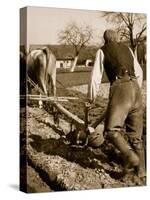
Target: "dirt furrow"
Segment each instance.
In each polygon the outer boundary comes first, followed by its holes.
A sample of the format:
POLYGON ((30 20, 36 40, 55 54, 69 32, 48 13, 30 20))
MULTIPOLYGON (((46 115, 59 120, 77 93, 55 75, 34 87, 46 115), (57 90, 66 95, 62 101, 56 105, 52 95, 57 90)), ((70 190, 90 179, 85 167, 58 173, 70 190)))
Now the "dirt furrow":
POLYGON ((90 148, 85 149, 80 147, 71 145, 64 136, 68 133, 69 129, 69 123, 62 119, 60 120, 62 125, 61 128, 66 130, 65 131, 57 130, 57 127, 54 126, 53 117, 43 110, 41 110, 38 108, 32 108, 28 107, 28 120, 27 129, 28 133, 27 142, 27 154, 30 162, 32 166, 39 174, 42 178, 45 183, 51 188, 56 191, 67 190, 77 190, 90 189, 109 188, 130 186, 143 185, 143 182, 136 178, 132 175, 127 178, 129 179, 124 179, 121 172, 121 165, 113 162, 104 156, 104 155, 100 149, 98 153, 95 153, 96 151, 90 148))

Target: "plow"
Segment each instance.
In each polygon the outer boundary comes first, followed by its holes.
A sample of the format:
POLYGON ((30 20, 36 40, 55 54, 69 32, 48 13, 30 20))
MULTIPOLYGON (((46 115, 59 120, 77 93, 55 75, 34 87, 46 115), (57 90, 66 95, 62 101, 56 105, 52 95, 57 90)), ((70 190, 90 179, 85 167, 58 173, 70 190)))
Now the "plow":
MULTIPOLYGON (((98 104, 92 105, 82 99, 82 96, 70 95, 66 95, 67 93, 57 93, 65 96, 49 96, 42 94, 38 90, 38 94, 33 94, 21 95, 20 98, 22 100, 26 99, 28 105, 27 109, 29 114, 28 125, 28 133, 27 137, 28 141, 27 149, 28 165, 36 171, 46 183, 46 185, 54 190, 72 190, 87 189, 104 188, 126 186, 143 185, 144 183, 139 179, 135 180, 133 175, 126 180, 122 178, 122 167, 115 157, 116 163, 111 160, 112 155, 111 146, 103 145, 98 150, 98 151, 93 148, 89 148, 97 145, 97 141, 99 146, 104 142, 104 138, 103 134, 104 130, 103 120, 105 119, 105 110, 107 101, 101 103, 101 109, 98 108, 98 104), (37 106, 39 101, 44 102, 41 109, 37 106), (34 104, 35 101, 36 106, 31 106, 33 102, 34 104), (80 106, 81 104, 82 116, 80 110, 80 106), (73 109, 72 106, 78 107, 73 109), (98 119, 95 115, 100 116, 98 119), (54 188, 55 185, 59 188, 54 188), (74 141, 72 142, 69 137, 74 141)), ((30 182, 32 183, 36 182, 36 178, 30 182)), ((42 183, 36 183, 41 187, 42 183)), ((33 174, 30 175, 33 179, 33 174)))
MULTIPOLYGON (((101 145, 104 141, 103 134, 104 129, 104 125, 100 123, 104 120, 105 116, 105 111, 93 124, 89 124, 89 112, 92 110, 98 108, 96 107, 92 107, 90 103, 86 101, 84 103, 84 120, 80 119, 76 114, 74 114, 65 108, 61 103, 61 102, 65 102, 69 103, 69 99, 70 100, 78 101, 80 99, 78 97, 68 96, 49 96, 44 94, 40 87, 36 84, 34 82, 28 75, 27 78, 27 83, 35 89, 39 94, 32 94, 20 95, 20 99, 22 100, 26 99, 28 101, 26 102, 33 101, 38 102, 39 106, 39 108, 43 109, 43 102, 47 102, 52 112, 54 122, 59 129, 59 118, 60 114, 64 115, 67 120, 71 122, 70 125, 70 132, 68 133, 74 134, 75 138, 76 138, 74 142, 76 145, 82 144, 84 148, 88 145, 92 145, 91 142, 96 147, 101 145)), ((58 81, 59 85, 60 84, 67 90, 64 86, 63 84, 58 81)))
POLYGON ((45 95, 33 95, 27 94, 29 95, 22 95, 21 94, 20 99, 24 99, 27 98, 27 101, 38 101, 39 103, 39 107, 41 108, 43 107, 41 102, 49 102, 49 104, 48 104, 51 108, 54 122, 57 126, 59 129, 59 118, 60 114, 64 115, 67 120, 70 121, 70 129, 69 133, 74 135, 76 139, 74 142, 75 144, 79 145, 83 145, 83 147, 86 147, 89 143, 90 145, 89 137, 90 139, 92 135, 96 133, 96 136, 100 136, 94 139, 99 139, 99 145, 101 145, 104 141, 103 134, 104 126, 100 123, 104 120, 105 116, 105 112, 102 114, 100 118, 96 120, 93 124, 89 124, 89 114, 90 110, 95 109, 96 109, 96 107, 92 108, 90 103, 86 102, 84 104, 84 120, 80 119, 79 117, 68 110, 62 105, 61 106, 61 102, 68 102, 69 104, 69 100, 76 100, 77 102, 78 98, 76 97, 65 96, 59 97, 52 97, 45 95))

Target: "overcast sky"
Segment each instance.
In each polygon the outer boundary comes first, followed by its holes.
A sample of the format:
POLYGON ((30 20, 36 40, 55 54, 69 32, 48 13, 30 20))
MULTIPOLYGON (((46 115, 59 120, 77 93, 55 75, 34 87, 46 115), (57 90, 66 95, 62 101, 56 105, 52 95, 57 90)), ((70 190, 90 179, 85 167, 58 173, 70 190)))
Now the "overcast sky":
MULTIPOLYGON (((27 40, 28 46, 32 44, 58 44, 58 33, 65 28, 65 26, 71 22, 76 22, 78 26, 79 25, 87 25, 91 26, 94 31, 92 44, 100 44, 102 41, 103 32, 108 28, 114 28, 114 27, 113 23, 108 22, 102 17, 101 16, 101 12, 99 11, 84 10, 70 9, 58 8, 36 7, 28 7, 27 10, 27 40)), ((23 17, 22 17, 20 23, 21 21, 21 44, 24 44, 24 40, 26 32, 24 28, 24 22, 25 18, 23 17)))
MULTIPOLYGON (((105 29, 109 27, 110 28, 112 27, 110 23, 108 24, 101 16, 101 15, 100 11, 79 10, 71 9, 55 8, 33 7, 28 7, 27 12, 27 22, 28 44, 57 44, 58 42, 58 32, 64 29, 65 26, 72 21, 75 22, 80 25, 90 25, 94 30, 94 35, 92 43, 99 43, 105 29)), ((23 40, 21 36, 21 44, 23 44, 23 40)), ((22 24, 24 22, 22 20, 21 22, 22 24)), ((22 32, 26 32, 23 29, 22 32)))

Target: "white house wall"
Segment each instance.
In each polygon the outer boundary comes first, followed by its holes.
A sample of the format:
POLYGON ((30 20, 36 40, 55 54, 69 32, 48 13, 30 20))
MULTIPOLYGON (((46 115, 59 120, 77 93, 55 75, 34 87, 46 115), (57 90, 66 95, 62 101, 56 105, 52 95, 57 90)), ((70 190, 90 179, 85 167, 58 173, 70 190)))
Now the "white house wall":
POLYGON ((70 60, 64 60, 66 61, 62 60, 57 60, 56 63, 56 68, 61 68, 61 65, 64 66, 62 68, 66 69, 64 68, 70 68, 72 66, 72 62, 74 61, 70 60))

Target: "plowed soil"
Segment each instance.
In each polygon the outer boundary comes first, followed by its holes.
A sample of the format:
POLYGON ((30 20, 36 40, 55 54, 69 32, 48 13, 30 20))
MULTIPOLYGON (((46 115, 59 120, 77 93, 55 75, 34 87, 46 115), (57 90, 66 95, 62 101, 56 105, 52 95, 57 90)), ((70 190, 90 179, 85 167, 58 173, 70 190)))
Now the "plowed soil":
MULTIPOLYGON (((123 173, 122 159, 119 152, 115 151, 112 145, 105 141, 103 145, 98 149, 94 149, 90 147, 85 148, 79 145, 75 145, 69 137, 67 137, 70 131, 70 125, 69 120, 62 115, 59 115, 60 123, 59 129, 54 123, 53 117, 48 104, 43 109, 39 109, 37 104, 30 102, 26 109, 27 109, 27 122, 26 126, 22 123, 21 133, 22 147, 21 156, 27 155, 27 161, 26 165, 27 173, 27 192, 47 192, 52 191, 75 190, 110 188, 136 186, 143 186, 146 184, 145 180, 139 178, 132 172, 127 175, 123 173), (25 135, 25 128, 27 131, 27 135, 25 135)), ((82 119, 84 119, 84 103, 86 99, 86 87, 80 86, 68 91, 63 89, 58 89, 58 94, 61 96, 72 96, 79 97, 79 100, 73 101, 73 100, 63 104, 63 106, 82 119)), ((109 85, 105 83, 93 107, 97 108, 90 111, 90 123, 94 122, 106 109, 108 100, 109 85)), ((144 83, 142 92, 144 109, 146 110, 146 84, 144 83)), ((143 137, 145 142, 146 134, 146 114, 144 114, 144 122, 143 137)), ((25 108, 21 108, 21 118, 24 119, 25 115, 25 108)), ((71 138, 74 138, 73 134, 71 138)))

